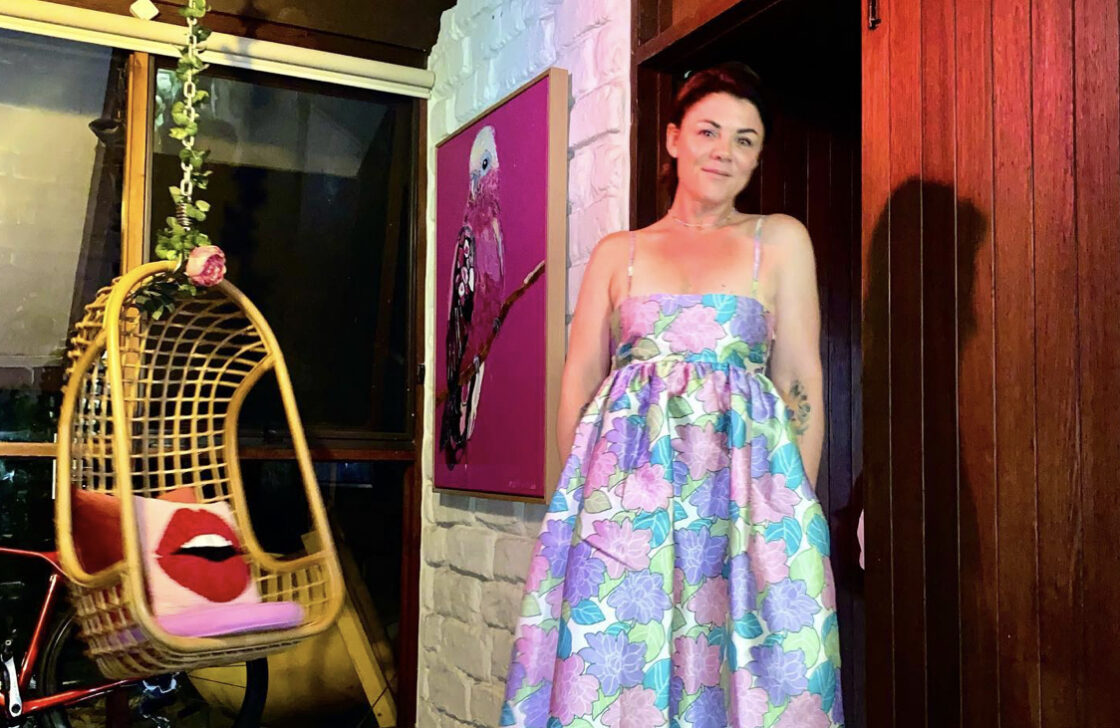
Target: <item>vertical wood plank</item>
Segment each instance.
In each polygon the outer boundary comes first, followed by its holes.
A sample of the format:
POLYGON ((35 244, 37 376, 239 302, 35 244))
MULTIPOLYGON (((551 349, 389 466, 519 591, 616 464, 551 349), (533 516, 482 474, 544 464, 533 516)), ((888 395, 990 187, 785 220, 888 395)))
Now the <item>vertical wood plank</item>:
POLYGON ((1115 0, 1081 0, 1074 4, 1075 94, 1076 225, 1078 242, 1078 279, 1076 290, 1079 331, 1082 472, 1084 527, 1084 583, 1085 621, 1081 624, 1084 652, 1085 725, 1114 725, 1120 712, 1120 661, 1116 660, 1115 635, 1120 619, 1120 550, 1116 536, 1120 531, 1120 511, 1117 507, 1116 475, 1120 470, 1120 441, 1115 420, 1120 409, 1120 348, 1117 344, 1116 310, 1120 309, 1120 255, 1117 250, 1116 226, 1120 216, 1120 69, 1120 13, 1115 0))
POLYGON ((957 400, 956 261, 955 118, 953 101, 955 0, 923 0, 921 4, 922 182, 921 218, 922 336, 922 367, 923 411, 922 434, 925 533, 924 554, 927 595, 924 605, 926 623, 928 724, 934 726, 954 725, 960 720, 960 660, 958 540, 958 473, 957 400))
POLYGON ((891 186, 890 90, 891 86, 890 45, 893 22, 888 7, 882 8, 889 21, 874 30, 868 29, 868 4, 862 3, 862 121, 861 184, 862 320, 861 343, 863 368, 862 413, 864 443, 861 453, 865 514, 866 622, 877 627, 866 634, 866 684, 877 686, 866 694, 866 723, 869 728, 893 728, 895 696, 894 567, 891 473, 891 420, 889 408, 891 332, 890 328, 889 233, 891 186))
POLYGON ((822 307, 822 334, 820 339, 823 380, 823 399, 826 427, 817 481, 814 485, 826 517, 831 513, 831 485, 834 476, 830 471, 832 446, 836 428, 830 385, 835 376, 830 361, 828 343, 841 335, 827 307, 831 278, 845 269, 842 262, 839 272, 833 269, 831 263, 837 239, 835 224, 831 218, 830 140, 828 132, 807 130, 802 140, 807 164, 804 176, 805 214, 804 220, 812 239, 816 262, 819 297, 822 307))
POLYGON ((927 649, 924 487, 922 425, 924 419, 922 340, 922 240, 921 182, 922 130, 921 5, 918 1, 891 3, 890 34, 890 155, 892 195, 889 226, 890 274, 890 422, 894 556, 894 632, 900 648, 895 651, 896 691, 894 725, 927 726, 927 649))
POLYGON ((1049 728, 1073 728, 1084 724, 1080 717, 1079 670, 1081 647, 1075 626, 1081 623, 1080 547, 1081 529, 1078 423, 1077 306, 1071 291, 1077 288, 1077 253, 1074 222, 1074 182, 1071 161, 1074 154, 1073 103, 1073 12, 1071 0, 1035 0, 1032 5, 1032 121, 1034 182, 1033 190, 1036 286, 1035 302, 1038 442, 1039 656, 1042 660, 1039 688, 1040 724, 1049 728))
POLYGON ((1027 728, 1039 725, 1038 592, 1036 518, 1036 423, 1034 285, 1030 87, 1030 0, 993 0, 994 91, 995 127, 995 196, 993 210, 995 221, 995 313, 997 544, 998 559, 999 699, 1001 725, 1027 728))
POLYGON ((151 54, 135 52, 128 58, 128 93, 126 127, 125 168, 122 188, 121 241, 121 272, 127 271, 142 264, 146 256, 150 215, 150 203, 149 176, 151 160, 150 148, 152 123, 150 110, 154 92, 154 67, 151 54))
POLYGON ((961 645, 961 725, 965 728, 991 728, 998 725, 997 594, 997 569, 993 346, 994 342, 992 219, 993 199, 992 13, 991 0, 956 2, 956 184, 961 213, 957 217, 957 280, 959 361, 958 398, 960 436, 960 498, 959 502, 961 645))

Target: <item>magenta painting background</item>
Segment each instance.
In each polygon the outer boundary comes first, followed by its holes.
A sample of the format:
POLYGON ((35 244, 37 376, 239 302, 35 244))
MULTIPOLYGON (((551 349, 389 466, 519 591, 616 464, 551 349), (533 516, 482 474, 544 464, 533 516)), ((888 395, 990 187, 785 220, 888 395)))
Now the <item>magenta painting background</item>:
MULTIPOLYGON (((436 150, 436 358, 434 376, 436 393, 446 391, 445 342, 450 302, 450 265, 458 231, 462 224, 469 184, 469 153, 477 131, 485 126, 493 126, 500 171, 500 211, 505 265, 505 299, 547 254, 548 142, 548 80, 547 76, 462 131, 436 150)), ((435 457, 434 486, 522 496, 543 496, 545 461, 545 338, 547 270, 512 307, 487 358, 475 426, 462 461, 449 471, 438 443, 443 404, 437 404, 434 420, 435 457)))

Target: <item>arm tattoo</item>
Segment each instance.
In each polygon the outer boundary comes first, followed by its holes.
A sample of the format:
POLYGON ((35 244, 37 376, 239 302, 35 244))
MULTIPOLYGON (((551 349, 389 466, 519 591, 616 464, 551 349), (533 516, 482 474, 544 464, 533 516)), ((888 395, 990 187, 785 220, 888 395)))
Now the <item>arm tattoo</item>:
POLYGON ((811 410, 808 400, 807 394, 802 383, 798 380, 792 384, 789 394, 792 401, 791 413, 792 427, 795 434, 798 437, 802 436, 808 429, 811 410))

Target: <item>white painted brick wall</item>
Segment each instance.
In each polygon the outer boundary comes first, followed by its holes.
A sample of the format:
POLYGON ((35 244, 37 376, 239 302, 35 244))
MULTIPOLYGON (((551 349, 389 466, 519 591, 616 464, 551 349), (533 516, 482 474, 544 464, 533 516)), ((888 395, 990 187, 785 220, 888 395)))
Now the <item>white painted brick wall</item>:
MULTIPOLYGON (((568 70, 571 77, 569 200, 569 314, 592 247, 604 235, 628 226, 630 0, 462 0, 442 16, 439 37, 428 62, 436 80, 429 106, 429 148, 494 103, 553 64, 568 70)), ((429 385, 425 415, 423 532, 422 545, 418 721, 419 728, 459 728, 497 725, 523 583, 533 542, 545 508, 513 502, 434 494, 430 489, 433 457, 433 393, 429 385)), ((429 153, 427 309, 427 371, 434 371, 435 302, 442 297, 434 288, 434 153, 429 153)))

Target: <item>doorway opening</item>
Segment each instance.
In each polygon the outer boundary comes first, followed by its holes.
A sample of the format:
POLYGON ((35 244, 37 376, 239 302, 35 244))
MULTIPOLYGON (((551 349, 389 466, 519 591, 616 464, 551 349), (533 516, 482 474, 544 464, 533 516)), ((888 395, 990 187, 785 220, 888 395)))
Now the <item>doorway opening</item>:
POLYGON ((736 204, 742 212, 785 213, 805 222, 814 243, 822 317, 821 349, 827 430, 816 490, 830 525, 841 644, 843 695, 847 726, 861 728, 866 725, 864 706, 865 645, 863 573, 859 566, 855 527, 862 504, 862 488, 857 486, 862 463, 860 307, 861 6, 835 0, 743 0, 734 4, 719 0, 636 0, 634 38, 631 225, 642 228, 664 215, 672 200, 658 182, 659 171, 668 158, 663 140, 675 93, 689 72, 730 60, 747 63, 761 78, 773 114, 758 169, 736 204))

